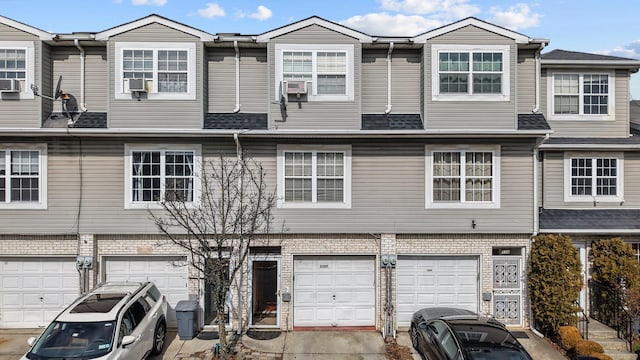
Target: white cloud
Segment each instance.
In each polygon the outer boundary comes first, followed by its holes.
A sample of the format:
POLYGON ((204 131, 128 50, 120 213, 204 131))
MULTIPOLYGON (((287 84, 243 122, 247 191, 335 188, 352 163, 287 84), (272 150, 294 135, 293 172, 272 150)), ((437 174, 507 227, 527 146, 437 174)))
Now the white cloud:
POLYGON ((132 4, 135 5, 149 5, 164 6, 167 2, 169 0, 132 0, 132 4))
POLYGON ((266 7, 262 5, 258 6, 258 7, 256 12, 248 15, 248 17, 259 20, 263 21, 269 19, 272 15, 272 11, 266 7))
POLYGON ((492 22, 498 25, 514 30, 534 27, 538 25, 541 17, 539 13, 532 12, 528 4, 523 3, 519 3, 513 6, 512 6, 505 10, 495 7, 490 8, 490 12, 493 16, 492 22))
POLYGON ((420 34, 436 27, 442 26, 445 22, 438 20, 430 19, 417 15, 392 15, 384 13, 374 13, 361 16, 355 16, 339 22, 343 25, 363 32, 372 35, 399 36, 411 36, 420 34))
POLYGON ((471 16, 480 12, 480 8, 474 5, 469 4, 469 0, 381 0, 381 5, 383 9, 407 14, 432 15, 445 20, 457 19, 471 16))
POLYGON ((605 55, 616 56, 635 59, 640 59, 640 40, 636 40, 628 44, 621 46, 615 48, 610 50, 597 51, 594 53, 605 55))
POLYGON ((223 8, 221 7, 216 3, 207 3, 207 7, 203 9, 198 9, 198 14, 202 17, 209 18, 222 17, 226 15, 226 14, 223 8))

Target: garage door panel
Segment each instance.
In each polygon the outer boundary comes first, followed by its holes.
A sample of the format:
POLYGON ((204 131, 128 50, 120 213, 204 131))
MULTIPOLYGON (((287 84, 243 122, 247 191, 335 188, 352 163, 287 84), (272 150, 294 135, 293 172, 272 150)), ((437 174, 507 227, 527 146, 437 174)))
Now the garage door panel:
POLYGON ((372 257, 344 256, 320 256, 316 257, 303 257, 294 259, 294 326, 366 326, 375 325, 375 262, 372 257), (307 298, 307 296, 313 296, 313 301, 307 298))
POLYGON ((397 265, 397 316, 399 326, 408 326, 413 313, 422 308, 432 306, 444 306, 461 307, 474 311, 478 311, 478 257, 440 257, 400 256, 397 265))

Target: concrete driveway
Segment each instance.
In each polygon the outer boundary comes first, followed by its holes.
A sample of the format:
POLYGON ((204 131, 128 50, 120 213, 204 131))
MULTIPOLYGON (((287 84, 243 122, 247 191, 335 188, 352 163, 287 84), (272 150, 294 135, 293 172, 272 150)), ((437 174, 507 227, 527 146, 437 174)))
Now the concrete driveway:
POLYGON ((38 336, 44 329, 0 329, 0 360, 14 360, 19 359, 28 351, 29 347, 27 343, 27 338, 34 336, 38 336))

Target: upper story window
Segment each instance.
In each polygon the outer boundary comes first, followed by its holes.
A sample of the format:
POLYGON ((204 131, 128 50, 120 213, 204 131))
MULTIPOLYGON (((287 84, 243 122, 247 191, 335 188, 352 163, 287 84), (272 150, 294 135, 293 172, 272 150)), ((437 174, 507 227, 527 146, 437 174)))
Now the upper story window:
POLYGON ((192 203, 198 200, 200 188, 199 181, 201 154, 200 147, 172 145, 164 146, 148 146, 126 145, 125 150, 125 167, 126 195, 125 208, 135 208, 160 207, 159 202, 166 200, 177 200, 192 203))
POLYGON ((508 101, 510 93, 509 74, 509 46, 475 46, 453 45, 432 45, 432 99, 446 101, 508 101))
POLYGON ((0 41, 0 95, 0 100, 4 99, 33 99, 34 95, 30 88, 31 84, 35 84, 34 47, 33 42, 13 41, 0 41))
POLYGON ((341 208, 349 208, 351 192, 351 150, 349 146, 278 146, 278 207, 341 208))
POLYGON ((550 119, 560 120, 565 119, 578 119, 583 120, 587 119, 600 120, 605 120, 610 118, 610 114, 613 114, 612 108, 613 104, 613 83, 609 74, 584 73, 553 73, 549 78, 550 83, 549 102, 551 111, 550 119))
POLYGON ((426 207, 441 207, 445 208, 466 207, 499 207, 499 177, 500 159, 498 146, 482 146, 471 148, 451 148, 436 146, 430 146, 426 148, 427 160, 427 182, 426 186, 427 202, 426 207))
POLYGON ((31 145, 19 144, 10 144, 6 145, 0 144, 0 208, 18 208, 41 209, 46 208, 46 177, 47 149, 46 144, 31 145))
POLYGON ((617 202, 623 200, 623 161, 622 154, 575 154, 565 154, 565 201, 572 202, 577 202, 608 201, 617 202))
POLYGON ((195 44, 189 43, 116 43, 116 90, 115 95, 116 99, 131 99, 133 94, 146 94, 147 99, 195 99, 195 90, 196 68, 195 64, 196 52, 195 44))
POLYGON ((352 101, 354 97, 354 62, 353 58, 354 50, 353 45, 311 45, 289 44, 276 44, 276 86, 275 90, 276 100, 279 100, 285 82, 296 81, 305 81, 307 89, 307 100, 312 101, 352 101))

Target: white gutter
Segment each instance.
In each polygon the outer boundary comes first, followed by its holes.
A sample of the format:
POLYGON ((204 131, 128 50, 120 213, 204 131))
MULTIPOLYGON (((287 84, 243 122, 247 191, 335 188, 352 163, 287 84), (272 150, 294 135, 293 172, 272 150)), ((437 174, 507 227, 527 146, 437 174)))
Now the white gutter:
POLYGON ((640 229, 545 229, 540 233, 552 233, 559 234, 557 233, 566 234, 574 233, 587 234, 591 233, 596 234, 640 234, 640 229))
MULTIPOLYGON (((234 44, 235 54, 235 75, 236 87, 235 92, 236 104, 234 110, 233 108, 233 113, 239 113, 241 105, 240 102, 240 60, 238 42, 236 39, 233 43, 234 44)), ((234 136, 234 140, 238 138, 234 136)))
POLYGON ((544 48, 545 44, 541 44, 539 49, 535 52, 535 104, 532 112, 535 113, 539 112, 540 100, 540 95, 541 61, 541 52, 544 48))
POLYGON ((80 51, 80 61, 81 59, 80 70, 81 74, 80 75, 80 106, 82 111, 87 111, 85 101, 84 102, 85 96, 85 51, 80 44, 78 38, 74 39, 74 44, 80 51))
POLYGON ((393 50, 394 46, 394 42, 389 42, 389 48, 387 56, 387 74, 388 78, 387 87, 387 105, 384 111, 385 114, 390 114, 392 106, 391 102, 392 84, 392 57, 391 57, 393 50))

